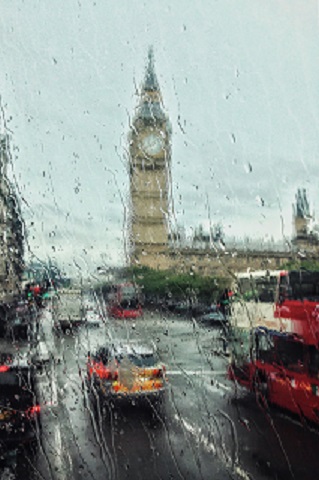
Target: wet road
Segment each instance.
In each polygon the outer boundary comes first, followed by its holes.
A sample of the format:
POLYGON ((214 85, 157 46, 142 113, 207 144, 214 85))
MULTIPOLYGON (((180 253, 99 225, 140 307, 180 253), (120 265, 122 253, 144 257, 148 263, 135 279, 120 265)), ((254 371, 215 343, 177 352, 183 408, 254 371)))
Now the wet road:
POLYGON ((102 318, 98 327, 81 327, 74 336, 56 336, 53 332, 50 310, 45 310, 42 319, 42 336, 49 351, 53 353, 56 362, 39 379, 42 401, 49 404, 42 409, 42 430, 36 446, 30 451, 20 452, 12 469, 3 469, 1 478, 34 479, 167 479, 248 479, 311 479, 316 478, 319 465, 319 430, 307 427, 294 418, 276 409, 267 412, 257 405, 255 398, 242 389, 236 389, 226 378, 225 373, 228 359, 215 353, 220 347, 220 329, 201 326, 191 320, 147 313, 142 319, 125 321, 102 318), (112 338, 151 340, 156 343, 160 358, 167 367, 168 385, 164 404, 160 409, 148 405, 120 406, 115 409, 95 412, 87 398, 84 385, 86 353, 112 338))

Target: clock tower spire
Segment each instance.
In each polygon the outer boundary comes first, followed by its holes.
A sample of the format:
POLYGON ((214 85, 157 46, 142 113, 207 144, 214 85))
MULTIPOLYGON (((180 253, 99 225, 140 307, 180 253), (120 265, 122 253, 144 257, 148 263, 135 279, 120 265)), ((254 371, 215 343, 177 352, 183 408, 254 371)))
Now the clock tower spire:
POLYGON ((131 255, 131 263, 146 265, 157 269, 161 263, 160 258, 167 251, 168 241, 168 223, 170 180, 171 146, 171 127, 167 116, 164 111, 159 84, 155 71, 155 66, 153 49, 149 48, 144 81, 142 85, 139 102, 133 121, 132 127, 129 136, 130 188, 131 206, 129 227, 130 231, 131 255))

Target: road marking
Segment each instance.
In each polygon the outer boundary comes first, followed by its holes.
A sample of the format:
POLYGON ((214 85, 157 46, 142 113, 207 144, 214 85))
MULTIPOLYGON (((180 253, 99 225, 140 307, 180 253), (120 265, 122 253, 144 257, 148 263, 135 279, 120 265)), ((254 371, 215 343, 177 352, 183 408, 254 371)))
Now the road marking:
POLYGON ((57 387, 55 383, 56 382, 50 382, 43 380, 38 381, 38 383, 41 388, 39 393, 40 397, 40 405, 43 407, 49 406, 53 407, 58 405, 58 398, 57 387))
POLYGON ((177 375, 204 376, 214 376, 214 375, 218 376, 225 375, 226 377, 226 370, 217 370, 219 371, 211 370, 187 370, 182 369, 178 370, 167 370, 166 373, 168 375, 173 375, 171 376, 177 375))
MULTIPOLYGON (((66 444, 64 446, 65 440, 62 439, 60 418, 57 425, 55 422, 53 426, 54 430, 54 446, 56 450, 57 454, 54 455, 55 460, 55 469, 57 476, 57 480, 67 480, 70 478, 70 474, 73 470, 73 462, 66 444)), ((54 375, 55 378, 53 379, 51 384, 52 388, 52 400, 56 395, 56 402, 58 402, 58 393, 56 380, 56 376, 54 375)))
POLYGON ((219 382, 216 382, 219 388, 221 388, 227 391, 231 391, 234 389, 230 386, 226 385, 219 382))
POLYGON ((68 475, 68 471, 67 465, 69 468, 69 470, 71 473, 72 461, 68 452, 67 449, 63 448, 61 432, 60 425, 54 425, 54 442, 57 454, 54 455, 55 467, 58 479, 61 480, 68 480, 69 476, 68 475))
MULTIPOLYGON (((166 373, 167 377, 182 376, 190 376, 197 377, 203 379, 203 377, 207 377, 224 376, 226 377, 226 370, 211 371, 213 370, 167 370, 166 373)), ((70 383, 80 384, 81 378, 78 372, 66 372, 65 377, 70 383)), ((230 391, 232 388, 219 383, 219 385, 224 385, 220 387, 230 391)), ((86 375, 86 366, 82 370, 83 375, 86 375)))
POLYGON ((38 350, 39 354, 39 360, 43 362, 49 362, 50 358, 48 347, 44 341, 39 341, 37 345, 38 350))
POLYGON ((196 438, 197 442, 203 445, 207 452, 212 453, 215 455, 218 455, 218 459, 225 465, 227 469, 231 468, 238 477, 243 480, 252 480, 249 474, 243 470, 240 465, 236 462, 235 463, 231 461, 230 456, 225 450, 225 445, 223 451, 217 451, 216 447, 213 443, 203 432, 201 428, 193 425, 175 413, 174 418, 178 423, 182 422, 184 428, 192 435, 196 438), (224 453, 225 459, 222 459, 222 453, 224 453))
POLYGON ((228 386, 222 383, 215 381, 213 385, 209 384, 205 384, 205 388, 215 393, 221 389, 222 389, 228 392, 233 390, 231 386, 228 386))
POLYGON ((55 406, 58 405, 58 394, 56 381, 52 381, 51 386, 50 384, 51 401, 51 405, 55 406))
POLYGON ((216 448, 214 444, 206 437, 203 434, 200 428, 192 425, 184 419, 179 416, 180 415, 174 414, 174 418, 178 423, 181 421, 185 429, 199 440, 199 443, 203 444, 207 451, 216 454, 216 448))

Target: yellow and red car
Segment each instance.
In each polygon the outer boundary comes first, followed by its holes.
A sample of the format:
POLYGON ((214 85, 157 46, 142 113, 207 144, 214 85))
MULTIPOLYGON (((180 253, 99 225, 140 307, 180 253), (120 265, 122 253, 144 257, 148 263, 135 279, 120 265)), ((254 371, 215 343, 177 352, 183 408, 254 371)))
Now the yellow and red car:
POLYGON ((147 345, 142 345, 135 342, 126 342, 100 348, 94 353, 89 352, 87 362, 87 381, 89 392, 103 400, 129 399, 135 399, 162 400, 166 388, 165 367, 159 360, 154 347, 147 345))

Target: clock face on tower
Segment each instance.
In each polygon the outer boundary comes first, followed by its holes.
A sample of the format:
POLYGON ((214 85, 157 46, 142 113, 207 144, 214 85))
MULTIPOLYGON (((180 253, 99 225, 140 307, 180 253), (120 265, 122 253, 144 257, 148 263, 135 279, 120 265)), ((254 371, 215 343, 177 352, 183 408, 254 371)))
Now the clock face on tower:
POLYGON ((164 147, 164 141, 162 137, 158 134, 152 133, 142 139, 141 143, 141 147, 146 154, 149 155, 157 155, 164 147))

